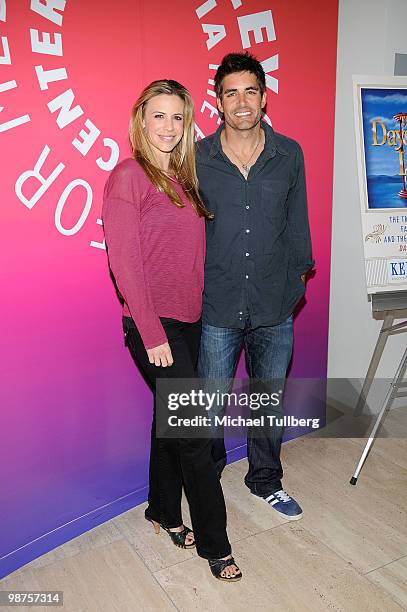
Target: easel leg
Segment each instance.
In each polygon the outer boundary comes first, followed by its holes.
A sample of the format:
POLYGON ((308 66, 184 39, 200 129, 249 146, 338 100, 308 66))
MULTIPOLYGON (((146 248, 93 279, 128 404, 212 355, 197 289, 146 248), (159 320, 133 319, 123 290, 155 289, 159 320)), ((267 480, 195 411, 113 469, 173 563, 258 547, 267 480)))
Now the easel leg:
POLYGON ((375 347, 363 385, 362 389, 359 396, 357 404, 354 411, 354 416, 359 416, 362 414, 366 401, 367 396, 371 387, 379 363, 385 346, 390 332, 387 328, 391 327, 394 321, 394 311, 385 311, 385 315, 381 329, 375 347))
POLYGON ((407 359, 407 349, 406 349, 387 393, 381 410, 377 418, 359 462, 353 476, 350 480, 350 484, 356 485, 359 474, 369 453, 371 447, 374 441, 377 431, 386 412, 390 407, 395 396, 406 367, 407 359))

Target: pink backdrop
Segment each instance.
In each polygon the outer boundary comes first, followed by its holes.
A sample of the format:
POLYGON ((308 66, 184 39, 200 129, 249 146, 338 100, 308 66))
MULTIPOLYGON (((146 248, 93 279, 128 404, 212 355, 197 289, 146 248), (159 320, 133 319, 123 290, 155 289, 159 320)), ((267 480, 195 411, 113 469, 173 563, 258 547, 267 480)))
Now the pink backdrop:
POLYGON ((111 285, 99 222, 103 184, 117 160, 128 156, 127 125, 130 108, 142 87, 155 78, 176 78, 190 89, 195 100, 198 137, 214 132, 217 125, 211 81, 215 66, 227 52, 248 49, 263 62, 268 76, 268 113, 275 129, 300 141, 305 153, 312 234, 317 273, 308 286, 307 305, 297 316, 292 376, 326 376, 337 14, 337 0, 322 2, 248 0, 145 2, 141 0, 84 2, 79 0, 14 3, 0 1, 0 102, 2 250, 2 299, 0 303, 2 327, 0 457, 1 466, 0 543, 0 577, 49 549, 145 499, 147 476, 147 449, 151 398, 122 343, 119 305, 111 285), (59 113, 58 105, 72 97, 71 110, 59 113), (38 159, 50 150, 40 169, 38 159))

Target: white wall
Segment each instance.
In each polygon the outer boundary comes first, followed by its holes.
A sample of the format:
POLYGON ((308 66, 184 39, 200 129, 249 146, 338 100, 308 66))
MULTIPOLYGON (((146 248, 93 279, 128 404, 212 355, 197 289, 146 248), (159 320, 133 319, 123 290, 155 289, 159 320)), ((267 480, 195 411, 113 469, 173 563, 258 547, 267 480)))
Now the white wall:
MULTIPOLYGON (((382 322, 372 317, 371 305, 366 295, 360 214, 354 128, 352 74, 377 75, 394 75, 394 52, 407 53, 407 0, 339 0, 339 19, 335 135, 334 188, 331 269, 330 316, 328 363, 328 377, 364 378, 382 322)), ((389 338, 377 376, 392 378, 407 343, 407 332, 389 338)))

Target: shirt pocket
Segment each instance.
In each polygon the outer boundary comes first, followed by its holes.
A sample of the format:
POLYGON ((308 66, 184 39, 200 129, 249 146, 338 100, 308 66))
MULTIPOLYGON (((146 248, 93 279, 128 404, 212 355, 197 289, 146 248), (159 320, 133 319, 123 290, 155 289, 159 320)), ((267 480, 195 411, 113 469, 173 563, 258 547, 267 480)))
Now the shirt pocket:
POLYGON ((286 205, 289 189, 289 185, 288 181, 275 179, 273 180, 266 180, 262 181, 261 194, 261 204, 263 228, 263 250, 264 254, 269 254, 273 252, 279 239, 285 230, 287 221, 287 210, 286 205))

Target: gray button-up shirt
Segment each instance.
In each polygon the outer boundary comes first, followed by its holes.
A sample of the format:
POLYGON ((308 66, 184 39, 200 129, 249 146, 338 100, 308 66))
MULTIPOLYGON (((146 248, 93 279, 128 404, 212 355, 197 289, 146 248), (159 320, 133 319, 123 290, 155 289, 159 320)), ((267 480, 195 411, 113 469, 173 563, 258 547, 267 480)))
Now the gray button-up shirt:
POLYGON ((214 219, 206 222, 206 250, 203 322, 220 327, 244 328, 246 319, 249 314, 252 327, 276 325, 286 320, 306 290, 300 276, 313 266, 308 218, 303 153, 298 143, 274 131, 270 126, 261 121, 261 126, 265 132, 265 147, 255 164, 251 167, 247 180, 223 152, 220 140, 223 125, 212 135, 197 143, 197 171, 201 195, 208 209, 215 214, 214 219))

